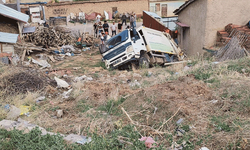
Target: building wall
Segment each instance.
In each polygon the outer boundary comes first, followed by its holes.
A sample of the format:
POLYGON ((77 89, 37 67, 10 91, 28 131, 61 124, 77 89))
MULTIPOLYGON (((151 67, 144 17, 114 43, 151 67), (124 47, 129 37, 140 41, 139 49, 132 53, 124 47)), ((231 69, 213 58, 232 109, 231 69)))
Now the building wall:
POLYGON ((185 52, 190 56, 194 55, 198 53, 203 53, 203 51, 202 49, 204 45, 205 37, 206 17, 207 1, 205 0, 199 0, 191 4, 181 12, 180 12, 178 17, 180 22, 186 24, 190 26, 190 28, 185 28, 185 31, 183 31, 184 35, 183 36, 183 41, 180 41, 180 34, 178 38, 180 43, 178 44, 184 46, 180 48, 184 48, 185 52))
POLYGON ((213 46, 216 42, 217 35, 216 35, 218 30, 223 30, 225 26, 231 23, 239 25, 246 25, 248 21, 249 23, 250 17, 250 11, 249 13, 250 7, 250 1, 248 0, 236 0, 238 1, 232 0, 221 0, 207 0, 208 4, 207 7, 207 14, 206 33, 204 46, 208 47, 213 46))
POLYGON ((158 13, 156 14, 162 17, 167 17, 176 16, 173 12, 174 10, 178 8, 183 4, 185 3, 185 0, 179 1, 181 0, 177 1, 171 0, 173 1, 151 1, 150 4, 150 8, 149 8, 151 12, 158 13), (162 13, 162 5, 167 5, 167 16, 163 16, 162 13), (160 4, 160 9, 158 12, 156 9, 156 4, 160 4))
POLYGON ((47 4, 45 8, 45 12, 46 18, 47 19, 50 17, 56 17, 60 15, 61 16, 67 16, 71 13, 78 14, 81 10, 86 13, 96 12, 99 13, 104 14, 104 11, 108 12, 112 12, 112 7, 117 7, 118 12, 123 13, 127 12, 130 13, 133 11, 134 12, 137 14, 142 14, 143 10, 148 10, 148 1, 146 0, 137 1, 139 0, 135 1, 125 1, 105 2, 76 2, 64 4, 57 4, 59 3, 51 4, 47 4), (56 13, 55 15, 54 10, 58 10, 59 9, 64 11, 60 14, 56 13))

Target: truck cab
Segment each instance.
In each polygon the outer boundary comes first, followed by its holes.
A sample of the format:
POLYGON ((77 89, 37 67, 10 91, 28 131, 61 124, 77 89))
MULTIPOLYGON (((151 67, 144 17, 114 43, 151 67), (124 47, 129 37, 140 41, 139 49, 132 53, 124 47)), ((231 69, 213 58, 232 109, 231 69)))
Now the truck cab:
POLYGON ((111 38, 105 43, 100 51, 103 57, 103 61, 104 61, 107 68, 116 68, 123 65, 133 61, 137 62, 141 65, 146 65, 148 68, 150 64, 157 63, 162 63, 169 62, 172 56, 178 55, 179 51, 180 51, 177 47, 173 41, 170 36, 168 37, 161 32, 151 29, 145 27, 141 27, 137 29, 127 29, 116 35, 111 38))

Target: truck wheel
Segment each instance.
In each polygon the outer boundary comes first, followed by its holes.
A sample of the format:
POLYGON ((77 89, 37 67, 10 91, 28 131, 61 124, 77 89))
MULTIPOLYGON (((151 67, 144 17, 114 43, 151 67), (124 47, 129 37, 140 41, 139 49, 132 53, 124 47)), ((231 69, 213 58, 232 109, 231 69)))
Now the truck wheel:
POLYGON ((149 56, 146 54, 144 54, 140 56, 139 61, 139 67, 142 68, 149 68, 150 64, 149 63, 149 56))

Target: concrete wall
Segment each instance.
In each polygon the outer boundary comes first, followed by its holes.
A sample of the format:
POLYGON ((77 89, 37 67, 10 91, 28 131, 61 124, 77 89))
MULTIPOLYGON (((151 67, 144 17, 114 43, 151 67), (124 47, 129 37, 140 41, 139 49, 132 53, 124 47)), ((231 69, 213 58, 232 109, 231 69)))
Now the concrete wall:
POLYGON ((237 2, 234 0, 197 0, 184 9, 183 11, 179 13, 179 18, 180 22, 190 25, 190 29, 186 29, 185 33, 190 35, 184 35, 183 44, 183 48, 187 50, 187 54, 190 55, 197 54, 197 51, 200 55, 205 52, 202 48, 204 47, 208 48, 216 44, 217 32, 219 30, 224 30, 225 26, 231 23, 239 25, 245 25, 250 19, 250 14, 249 12, 250 4, 249 0, 237 0, 237 2))
POLYGON ((45 10, 46 14, 45 14, 47 19, 50 17, 56 17, 60 15, 61 16, 67 16, 71 13, 78 14, 80 11, 81 10, 86 13, 93 12, 97 12, 103 14, 104 14, 104 11, 111 12, 112 12, 112 7, 117 7, 118 12, 122 13, 126 12, 131 13, 132 11, 136 13, 137 14, 142 14, 143 10, 148 10, 148 1, 146 0, 137 1, 139 0, 135 1, 125 1, 105 2, 78 2, 68 3, 67 5, 61 4, 56 4, 58 3, 47 5, 49 4, 46 5, 45 10), (65 10, 63 14, 56 14, 55 15, 54 10, 59 10, 57 9, 65 10))
POLYGON ((248 21, 249 23, 250 17, 250 0, 222 0, 207 0, 208 4, 207 7, 207 18, 206 29, 205 42, 204 46, 208 47, 213 46, 216 42, 216 34, 218 30, 223 30, 225 26, 231 23, 239 25, 246 25, 248 21))
POLYGON ((178 17, 180 22, 186 24, 190 26, 190 28, 186 28, 184 32, 183 39, 183 41, 180 41, 180 34, 178 38, 180 43, 178 44, 184 46, 180 48, 184 48, 185 52, 190 56, 198 53, 203 53, 203 51, 202 49, 204 45, 205 37, 206 17, 207 7, 206 8, 207 2, 206 0, 199 0, 191 4, 181 12, 180 12, 178 17))

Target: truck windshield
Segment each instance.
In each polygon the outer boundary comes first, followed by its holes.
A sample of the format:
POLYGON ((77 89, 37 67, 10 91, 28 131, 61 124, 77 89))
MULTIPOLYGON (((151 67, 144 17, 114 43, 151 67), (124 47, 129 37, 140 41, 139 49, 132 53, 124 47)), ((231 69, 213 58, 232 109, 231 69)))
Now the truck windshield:
POLYGON ((106 42, 106 49, 103 53, 108 51, 110 49, 123 42, 127 40, 128 38, 128 30, 124 30, 124 31, 118 34, 110 39, 106 42))

